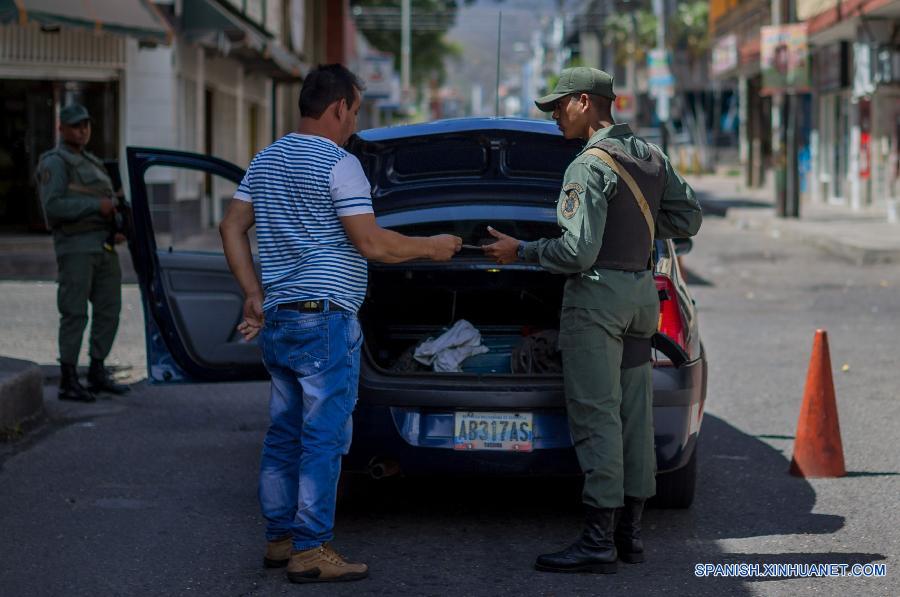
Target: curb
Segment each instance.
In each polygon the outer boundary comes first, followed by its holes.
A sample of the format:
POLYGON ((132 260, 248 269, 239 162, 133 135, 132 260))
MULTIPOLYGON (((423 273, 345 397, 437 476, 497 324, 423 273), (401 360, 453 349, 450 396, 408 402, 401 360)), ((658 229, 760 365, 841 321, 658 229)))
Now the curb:
POLYGON ((41 369, 38 365, 29 361, 4 357, 0 357, 0 438, 13 437, 21 432, 22 426, 40 417, 43 413, 43 385, 44 381, 41 369))
POLYGON ((866 246, 849 238, 840 238, 839 225, 801 220, 784 220, 776 218, 772 209, 755 209, 733 208, 726 212, 725 219, 740 229, 755 229, 765 231, 774 237, 781 236, 805 242, 825 252, 860 266, 867 265, 891 263, 900 263, 900 245, 889 247, 866 246))

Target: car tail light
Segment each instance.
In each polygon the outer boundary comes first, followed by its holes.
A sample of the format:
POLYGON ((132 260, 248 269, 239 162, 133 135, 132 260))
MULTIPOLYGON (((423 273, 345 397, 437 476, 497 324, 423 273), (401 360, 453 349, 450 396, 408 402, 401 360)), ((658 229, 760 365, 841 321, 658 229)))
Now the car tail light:
MULTIPOLYGON (((687 344, 687 329, 674 285, 671 279, 664 275, 655 275, 655 282, 660 298, 660 312, 658 326, 658 332, 666 336, 686 353, 688 349, 687 344)), ((665 364, 663 361, 658 364, 665 364)))

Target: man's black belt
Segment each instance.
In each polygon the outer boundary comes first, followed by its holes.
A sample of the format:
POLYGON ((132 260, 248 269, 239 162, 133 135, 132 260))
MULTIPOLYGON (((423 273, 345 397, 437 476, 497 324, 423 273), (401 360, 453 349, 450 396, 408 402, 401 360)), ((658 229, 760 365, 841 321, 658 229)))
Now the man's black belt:
POLYGON ((349 310, 330 300, 325 299, 321 300, 313 300, 299 301, 277 304, 277 310, 292 310, 302 312, 329 312, 336 311, 349 312, 349 310))

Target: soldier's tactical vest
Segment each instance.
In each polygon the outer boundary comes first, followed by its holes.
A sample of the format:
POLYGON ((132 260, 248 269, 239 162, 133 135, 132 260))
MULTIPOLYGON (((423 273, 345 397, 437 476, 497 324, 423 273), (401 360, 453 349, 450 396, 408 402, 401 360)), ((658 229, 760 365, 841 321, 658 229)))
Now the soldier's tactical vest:
MULTIPOLYGON (((39 164, 48 156, 55 155, 61 158, 65 165, 68 185, 63 199, 87 197, 96 198, 114 198, 114 193, 110 179, 101 160, 84 149, 81 154, 74 154, 57 147, 41 154, 39 164)), ((58 230, 66 234, 76 234, 110 229, 110 222, 99 214, 93 214, 75 222, 48 221, 52 229, 58 230)), ((37 176, 41 176, 40 167, 37 176)))
MULTIPOLYGON (((601 247, 595 264, 597 268, 630 271, 641 271, 651 268, 651 240, 649 227, 633 194, 624 180, 619 179, 615 195, 609 201, 605 228, 601 247)), ((593 145, 607 152, 632 176, 645 197, 655 223, 666 183, 665 162, 656 150, 648 145, 649 155, 646 160, 634 156, 624 150, 619 143, 602 141, 593 145)))

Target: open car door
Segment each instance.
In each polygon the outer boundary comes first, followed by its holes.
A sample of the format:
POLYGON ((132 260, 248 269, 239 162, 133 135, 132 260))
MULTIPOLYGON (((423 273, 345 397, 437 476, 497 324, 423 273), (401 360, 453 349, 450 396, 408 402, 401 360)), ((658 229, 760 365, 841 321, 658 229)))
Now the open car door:
POLYGON ((257 342, 246 342, 235 329, 242 316, 243 296, 226 263, 218 231, 218 224, 244 173, 243 169, 229 162, 209 156, 169 150, 129 147, 126 152, 131 194, 133 235, 129 245, 140 286, 145 317, 148 376, 152 382, 225 381, 267 379, 257 342))

